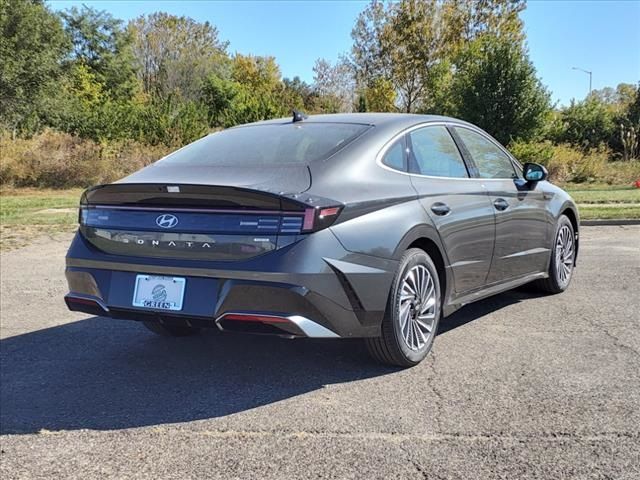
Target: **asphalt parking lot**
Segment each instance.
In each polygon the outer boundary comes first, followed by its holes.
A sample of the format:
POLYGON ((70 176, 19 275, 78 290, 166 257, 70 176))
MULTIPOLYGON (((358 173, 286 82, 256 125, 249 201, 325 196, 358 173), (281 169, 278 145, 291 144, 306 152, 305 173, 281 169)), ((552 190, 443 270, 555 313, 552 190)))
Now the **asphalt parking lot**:
POLYGON ((389 369, 372 363, 358 340, 314 341, 226 335, 213 331, 194 338, 166 339, 154 336, 139 324, 68 313, 61 298, 65 292, 63 266, 68 237, 46 239, 1 255, 0 474, 4 480, 19 478, 368 478, 640 478, 640 226, 583 227, 578 269, 569 290, 561 296, 540 296, 521 289, 466 307, 442 323, 432 356, 412 370, 389 369))

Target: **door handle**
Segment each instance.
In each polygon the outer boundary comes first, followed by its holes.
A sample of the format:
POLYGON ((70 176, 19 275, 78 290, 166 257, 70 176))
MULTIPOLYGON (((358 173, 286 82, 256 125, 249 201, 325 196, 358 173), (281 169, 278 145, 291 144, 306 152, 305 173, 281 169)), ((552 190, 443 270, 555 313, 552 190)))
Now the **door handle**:
POLYGON ((449 214, 451 210, 449 206, 445 204, 440 202, 435 202, 431 207, 432 212, 437 215, 442 216, 449 214))
POLYGON ((494 206, 497 210, 502 211, 506 210, 509 206, 509 204, 506 200, 502 198, 499 198, 494 201, 494 206))

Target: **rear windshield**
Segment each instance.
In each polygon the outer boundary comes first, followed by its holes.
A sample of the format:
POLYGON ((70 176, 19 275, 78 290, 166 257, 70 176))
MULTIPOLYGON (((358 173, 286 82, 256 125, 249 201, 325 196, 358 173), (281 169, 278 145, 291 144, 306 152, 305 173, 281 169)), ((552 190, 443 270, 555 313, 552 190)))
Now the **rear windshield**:
POLYGON ((161 163, 186 165, 239 166, 252 166, 286 164, 306 164, 327 158, 345 146, 370 127, 366 125, 341 123, 289 123, 287 124, 259 125, 234 128, 212 134, 187 146, 164 158, 161 163))

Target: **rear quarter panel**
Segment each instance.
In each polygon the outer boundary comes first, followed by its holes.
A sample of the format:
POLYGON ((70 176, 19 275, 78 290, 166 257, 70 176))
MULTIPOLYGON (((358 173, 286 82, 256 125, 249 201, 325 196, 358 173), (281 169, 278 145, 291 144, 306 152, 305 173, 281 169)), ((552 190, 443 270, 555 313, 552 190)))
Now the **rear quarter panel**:
POLYGON ((349 251, 391 259, 397 259, 402 256, 407 239, 412 237, 410 232, 417 229, 435 240, 440 239, 434 226, 419 202, 417 193, 412 184, 409 176, 382 167, 376 163, 376 157, 382 149, 404 126, 389 127, 377 125, 330 160, 311 164, 312 187, 307 193, 333 199, 345 205, 336 224, 331 227, 342 245, 349 251))

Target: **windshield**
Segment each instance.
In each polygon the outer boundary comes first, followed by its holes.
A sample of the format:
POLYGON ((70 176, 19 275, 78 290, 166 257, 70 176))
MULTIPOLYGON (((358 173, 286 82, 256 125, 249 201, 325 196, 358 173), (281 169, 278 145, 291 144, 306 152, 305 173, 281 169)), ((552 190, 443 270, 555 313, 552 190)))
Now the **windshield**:
POLYGON ((289 123, 285 124, 270 124, 233 128, 212 134, 185 147, 164 158, 161 162, 167 164, 218 166, 254 166, 288 164, 306 164, 327 158, 345 146, 369 128, 369 126, 360 124, 334 123, 289 123))

